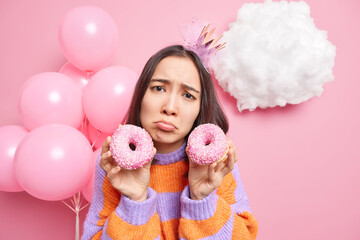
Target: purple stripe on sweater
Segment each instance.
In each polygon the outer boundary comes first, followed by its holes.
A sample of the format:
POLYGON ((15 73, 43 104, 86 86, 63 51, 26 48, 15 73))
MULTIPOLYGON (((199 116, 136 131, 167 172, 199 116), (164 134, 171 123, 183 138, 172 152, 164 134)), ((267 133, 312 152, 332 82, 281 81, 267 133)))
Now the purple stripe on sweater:
POLYGON ((234 209, 236 213, 241 213, 245 211, 248 211, 250 214, 250 208, 248 199, 244 188, 241 180, 237 164, 235 164, 232 174, 237 184, 234 192, 236 203, 232 205, 232 209, 234 209))
POLYGON ((180 200, 181 192, 176 193, 172 193, 168 192, 170 193, 158 193, 158 213, 161 221, 164 222, 173 219, 179 219, 181 215, 180 214, 180 200))
POLYGON ((94 191, 92 200, 86 219, 84 223, 84 232, 82 238, 83 240, 88 239, 89 239, 102 229, 102 227, 97 226, 97 223, 100 219, 99 213, 103 208, 103 194, 102 190, 103 182, 106 172, 101 168, 99 164, 100 160, 100 155, 99 155, 95 169, 95 176, 94 191))
POLYGON ((99 155, 95 170, 95 174, 94 189, 92 201, 88 214, 89 216, 87 220, 91 221, 92 223, 96 224, 100 218, 98 214, 103 208, 103 190, 102 188, 104 179, 106 175, 106 172, 100 167, 99 163, 100 159, 100 155, 99 155))
POLYGON ((152 189, 148 186, 148 195, 146 200, 139 202, 131 200, 127 196, 122 196, 119 204, 115 211, 118 216, 123 220, 133 225, 141 225, 146 224, 149 220, 156 212, 158 204, 157 203, 157 193, 152 189))
POLYGON ((187 144, 186 140, 181 147, 175 151, 170 153, 164 154, 156 153, 153 160, 152 164, 165 165, 171 164, 187 158, 187 155, 185 149, 187 144))
POLYGON ((181 216, 186 219, 199 220, 204 220, 209 218, 213 216, 216 210, 218 198, 219 198, 215 191, 211 193, 206 197, 201 200, 194 200, 190 199, 189 188, 188 184, 183 191, 181 197, 181 216))
POLYGON ((101 236, 101 240, 114 240, 107 234, 108 220, 109 219, 107 219, 104 225, 103 231, 101 236))
POLYGON ((87 221, 85 221, 84 224, 84 231, 82 237, 81 235, 81 240, 88 240, 92 238, 96 233, 102 230, 102 227, 98 226, 95 225, 87 221))

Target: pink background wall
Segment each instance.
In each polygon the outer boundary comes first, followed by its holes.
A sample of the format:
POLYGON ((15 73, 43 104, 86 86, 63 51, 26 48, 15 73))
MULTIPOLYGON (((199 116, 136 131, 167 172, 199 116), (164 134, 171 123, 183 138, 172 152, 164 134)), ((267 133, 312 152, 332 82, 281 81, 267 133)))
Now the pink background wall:
MULTIPOLYGON (((236 108, 236 100, 219 89, 221 101, 230 120, 230 131, 228 135, 238 147, 240 170, 253 212, 259 222, 258 239, 298 240, 305 239, 342 239, 353 240, 360 239, 360 182, 358 173, 360 168, 360 113, 358 105, 360 101, 360 65, 360 35, 358 26, 360 19, 360 2, 356 0, 307 0, 317 27, 327 31, 329 39, 338 48, 334 71, 335 81, 325 85, 325 90, 322 96, 298 105, 239 113, 236 108)), ((190 0, 177 2, 165 0, 122 1, 108 0, 99 1, 71 0, 54 1, 38 0, 0 0, 0 126, 21 123, 17 109, 17 94, 23 82, 36 73, 58 70, 66 61, 61 52, 57 38, 58 25, 65 13, 74 7, 86 4, 96 5, 107 11, 117 23, 122 38, 113 65, 122 65, 131 68, 139 73, 148 57, 159 49, 167 45, 180 42, 181 38, 176 28, 194 17, 207 20, 217 27, 217 32, 227 30, 229 22, 234 21, 238 10, 244 3, 253 1, 228 0, 220 1, 190 0)), ((38 200, 24 192, 16 193, 0 192, 0 239, 74 239, 75 216, 63 203, 38 200)), ((80 215, 83 223, 88 207, 80 215)))

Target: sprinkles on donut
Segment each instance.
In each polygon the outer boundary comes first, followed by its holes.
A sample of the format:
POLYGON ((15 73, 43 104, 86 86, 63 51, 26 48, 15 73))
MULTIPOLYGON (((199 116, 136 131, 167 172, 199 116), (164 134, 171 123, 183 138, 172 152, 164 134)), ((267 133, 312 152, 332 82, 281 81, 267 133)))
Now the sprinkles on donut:
POLYGON ((136 169, 142 167, 147 163, 151 161, 154 155, 154 147, 152 139, 146 130, 140 127, 134 126, 136 125, 127 124, 118 128, 114 133, 111 139, 110 146, 110 150, 114 159, 120 167, 130 170, 136 169))
POLYGON ((195 163, 201 165, 208 165, 214 162, 219 162, 225 160, 227 157, 227 153, 229 149, 226 137, 224 133, 221 128, 214 124, 209 123, 200 125, 193 130, 189 136, 187 146, 187 152, 190 159, 195 163))

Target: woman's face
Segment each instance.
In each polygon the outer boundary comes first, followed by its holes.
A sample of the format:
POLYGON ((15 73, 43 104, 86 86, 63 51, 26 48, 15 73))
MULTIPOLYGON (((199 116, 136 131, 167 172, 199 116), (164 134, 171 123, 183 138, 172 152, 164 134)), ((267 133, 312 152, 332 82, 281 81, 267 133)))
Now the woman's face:
POLYGON ((147 130, 151 136, 158 153, 168 153, 177 149, 183 144, 185 136, 189 133, 200 111, 201 89, 200 77, 197 69, 192 60, 184 57, 174 56, 170 56, 163 59, 159 62, 151 79, 141 104, 140 113, 140 121, 145 130, 147 130))

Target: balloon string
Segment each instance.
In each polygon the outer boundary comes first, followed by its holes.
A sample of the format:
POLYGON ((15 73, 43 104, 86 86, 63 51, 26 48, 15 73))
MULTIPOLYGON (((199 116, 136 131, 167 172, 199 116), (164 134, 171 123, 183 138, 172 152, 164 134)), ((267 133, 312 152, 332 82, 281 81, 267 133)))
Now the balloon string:
MULTIPOLYGON (((85 130, 88 131, 88 127, 89 121, 87 117, 86 116, 85 114, 84 123, 85 127, 84 125, 85 130)), ((89 132, 87 132, 87 133, 88 133, 89 132)))
MULTIPOLYGON (((82 124, 82 132, 84 133, 85 130, 87 130, 87 128, 85 128, 86 124, 88 120, 85 114, 82 124)), ((86 71, 86 77, 87 83, 89 82, 91 73, 92 72, 86 71)))
POLYGON ((96 142, 100 135, 101 131, 99 130, 97 130, 97 134, 98 133, 96 137, 93 142, 91 147, 93 148, 96 142))
POLYGON ((81 124, 81 132, 84 133, 84 132, 86 128, 85 129, 86 120, 86 116, 84 116, 84 117, 81 124))
POLYGON ((94 72, 88 71, 86 73, 87 82, 89 82, 91 77, 92 76, 94 72))
POLYGON ((88 203, 83 206, 81 206, 83 202, 83 198, 82 200, 81 197, 80 192, 79 192, 73 196, 73 199, 71 199, 72 206, 71 206, 67 203, 64 201, 62 201, 65 205, 71 209, 76 215, 76 220, 75 227, 76 231, 75 232, 75 240, 79 240, 80 239, 79 224, 79 214, 83 209, 89 205, 89 203, 88 203))

